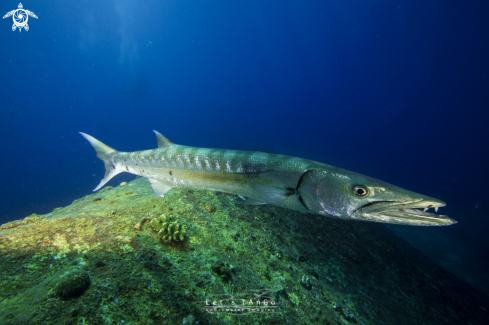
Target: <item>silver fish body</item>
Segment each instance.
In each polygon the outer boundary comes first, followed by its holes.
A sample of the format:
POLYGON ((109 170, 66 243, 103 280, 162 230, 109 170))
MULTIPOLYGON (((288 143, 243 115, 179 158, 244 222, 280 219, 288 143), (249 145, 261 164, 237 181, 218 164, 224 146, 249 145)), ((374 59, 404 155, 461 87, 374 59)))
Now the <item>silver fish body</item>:
POLYGON ((107 146, 89 135, 81 133, 94 147, 99 158, 105 162, 106 175, 94 191, 99 189, 114 176, 122 172, 127 172, 145 177, 149 180, 156 196, 161 196, 173 188, 186 188, 210 190, 228 193, 246 197, 246 203, 255 205, 271 204, 305 213, 313 213, 343 219, 360 220, 412 225, 449 225, 457 222, 445 216, 425 212, 429 208, 438 209, 446 204, 442 201, 412 192, 363 175, 318 162, 300 158, 263 152, 199 148, 174 144, 155 130, 159 148, 150 150, 131 152, 119 152, 107 146))

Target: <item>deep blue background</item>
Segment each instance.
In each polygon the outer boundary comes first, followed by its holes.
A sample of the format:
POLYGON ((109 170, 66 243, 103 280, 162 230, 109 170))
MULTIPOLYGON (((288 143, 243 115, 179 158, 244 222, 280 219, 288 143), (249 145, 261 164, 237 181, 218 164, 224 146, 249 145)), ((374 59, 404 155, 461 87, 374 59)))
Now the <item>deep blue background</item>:
MULTIPOLYGON (((446 201, 448 205, 443 212, 458 220, 460 224, 443 229, 446 235, 463 241, 468 248, 483 257, 488 254, 489 207, 487 203, 489 190, 487 129, 489 101, 489 7, 487 1, 318 1, 257 0, 237 1, 156 0, 138 1, 51 1, 23 1, 24 8, 37 14, 39 19, 29 18, 30 31, 11 32, 12 18, 0 20, 0 223, 22 218, 32 213, 46 213, 91 192, 103 177, 104 169, 91 147, 77 132, 86 132, 118 150, 131 151, 157 147, 152 130, 156 129, 175 142, 184 145, 270 151, 313 159, 359 172, 446 201)), ((1 1, 2 14, 18 7, 18 1, 1 1)), ((109 185, 115 185, 133 176, 117 176, 109 185)))

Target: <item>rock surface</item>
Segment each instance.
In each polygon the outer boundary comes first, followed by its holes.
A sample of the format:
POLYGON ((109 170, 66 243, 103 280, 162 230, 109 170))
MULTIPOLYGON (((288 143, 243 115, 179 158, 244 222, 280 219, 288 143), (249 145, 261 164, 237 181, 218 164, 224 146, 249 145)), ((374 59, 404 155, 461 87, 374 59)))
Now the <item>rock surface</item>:
POLYGON ((84 292, 90 285, 90 279, 89 275, 86 271, 82 270, 74 270, 62 276, 56 284, 53 290, 56 295, 63 298, 67 299, 77 297, 84 293, 84 292))
POLYGON ((489 324, 489 298, 440 268, 379 224, 348 222, 312 215, 305 215, 273 206, 247 206, 236 196, 205 191, 172 190, 162 198, 155 198, 147 181, 141 177, 122 187, 107 187, 44 216, 33 216, 0 227, 0 324, 11 324, 293 324, 489 324), (186 241, 163 241, 150 226, 149 221, 162 214, 176 218, 186 227, 186 241))

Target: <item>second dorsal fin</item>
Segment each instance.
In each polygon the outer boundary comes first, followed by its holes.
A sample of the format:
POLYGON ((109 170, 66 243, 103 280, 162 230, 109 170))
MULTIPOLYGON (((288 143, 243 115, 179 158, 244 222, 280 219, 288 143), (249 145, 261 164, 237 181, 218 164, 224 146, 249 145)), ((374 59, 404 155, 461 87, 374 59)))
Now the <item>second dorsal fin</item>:
POLYGON ((157 131, 153 130, 153 131, 156 135, 156 136, 158 147, 162 147, 167 146, 173 144, 172 142, 160 133, 157 131))

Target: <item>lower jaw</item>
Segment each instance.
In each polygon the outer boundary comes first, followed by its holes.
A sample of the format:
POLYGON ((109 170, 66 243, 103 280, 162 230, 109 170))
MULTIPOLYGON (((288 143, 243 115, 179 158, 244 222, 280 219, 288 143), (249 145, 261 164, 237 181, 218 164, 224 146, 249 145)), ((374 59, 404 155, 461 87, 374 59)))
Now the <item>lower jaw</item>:
POLYGON ((415 215, 401 216, 397 215, 390 215, 392 216, 387 215, 386 217, 394 221, 391 223, 405 224, 420 225, 435 226, 439 226, 450 225, 456 223, 456 221, 446 216, 441 216, 435 215, 431 216, 415 215))
POLYGON ((402 216, 394 212, 390 215, 388 213, 381 215, 377 214, 371 215, 364 213, 357 215, 352 215, 352 219, 374 222, 384 223, 391 224, 408 225, 417 226, 445 226, 457 223, 456 221, 445 216, 441 217, 433 214, 433 217, 428 216, 412 215, 402 216))

